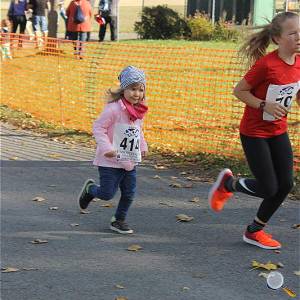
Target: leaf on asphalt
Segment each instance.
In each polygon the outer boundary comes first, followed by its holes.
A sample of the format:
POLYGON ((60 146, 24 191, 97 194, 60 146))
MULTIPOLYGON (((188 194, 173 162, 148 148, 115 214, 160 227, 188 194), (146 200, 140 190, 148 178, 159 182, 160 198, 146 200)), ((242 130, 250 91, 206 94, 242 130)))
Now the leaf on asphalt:
POLYGON ((261 277, 267 278, 269 274, 264 272, 261 272, 261 274, 260 272, 258 276, 261 277))
POLYGON ((284 264, 280 262, 278 262, 277 265, 279 268, 283 268, 284 266, 284 264))
POLYGON ((160 179, 162 178, 158 175, 156 175, 151 178, 155 179, 160 179))
POLYGON ((79 224, 77 223, 71 223, 70 226, 73 227, 79 226, 79 224))
POLYGON ((42 197, 38 196, 36 198, 35 196, 32 200, 32 201, 41 202, 45 201, 46 199, 42 197))
POLYGON ((267 264, 260 263, 255 260, 253 260, 252 263, 252 269, 250 270, 261 268, 261 269, 270 270, 274 270, 278 269, 278 268, 277 264, 274 264, 270 262, 266 263, 267 264))
POLYGON ((49 241, 40 239, 36 239, 30 242, 33 244, 42 244, 49 243, 47 242, 49 241))
POLYGON ((169 177, 173 180, 179 179, 177 178, 179 177, 174 176, 169 177))
POLYGON ((52 153, 48 155, 48 157, 53 158, 59 158, 63 157, 63 155, 59 153, 52 153))
POLYGON ((182 290, 185 291, 190 290, 190 288, 188 287, 182 287, 182 290))
POLYGON ((115 287, 119 289, 124 289, 125 287, 119 284, 116 284, 115 287))
POLYGON ((293 291, 290 289, 286 287, 281 288, 292 298, 296 298, 297 294, 293 291))
POLYGON ((128 300, 128 298, 123 296, 119 296, 114 299, 116 300, 128 300))
POLYGON ((54 207, 49 207, 49 210, 58 210, 58 207, 56 206, 52 206, 54 207))
POLYGON ((201 200, 200 199, 199 197, 195 197, 190 200, 188 201, 190 202, 197 203, 201 200))
POLYGON ((109 208, 113 208, 115 206, 111 203, 103 203, 105 204, 101 204, 101 207, 109 208))
POLYGON ((85 210, 80 210, 80 214, 89 214, 90 212, 91 211, 85 210))
POLYGON ((295 229, 300 229, 300 224, 296 224, 292 225, 292 228, 295 229))
POLYGON ((6 267, 1 269, 2 271, 0 272, 4 273, 7 273, 21 271, 17 268, 11 267, 6 267))
POLYGON ((129 251, 138 251, 142 249, 143 249, 140 245, 136 244, 134 244, 130 246, 126 249, 129 251))
POLYGON ((281 253, 281 251, 277 249, 278 250, 274 250, 274 253, 279 254, 281 253))
POLYGON ((185 171, 181 172, 180 171, 180 175, 187 175, 187 172, 183 172, 185 171))
POLYGON ((293 273, 298 276, 300 276, 300 271, 294 271, 293 273))
POLYGON ((11 160, 18 160, 20 158, 16 156, 8 158, 11 160))
POLYGON ((173 207, 173 205, 169 203, 165 202, 159 202, 160 205, 164 205, 169 207, 173 207))
POLYGON ((180 222, 189 222, 193 220, 195 218, 184 214, 179 214, 177 215, 176 216, 177 220, 180 222))
POLYGON ((154 165, 154 167, 155 169, 160 170, 167 169, 167 167, 162 165, 154 165))
POLYGON ((182 185, 179 183, 170 183, 169 186, 171 187, 178 188, 182 188, 182 185))

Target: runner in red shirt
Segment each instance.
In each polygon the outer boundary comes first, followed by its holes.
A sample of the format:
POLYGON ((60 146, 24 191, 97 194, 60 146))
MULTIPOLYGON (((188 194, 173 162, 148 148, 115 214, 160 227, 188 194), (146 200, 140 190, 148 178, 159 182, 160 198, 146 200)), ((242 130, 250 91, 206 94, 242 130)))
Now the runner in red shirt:
POLYGON ((262 198, 263 200, 253 221, 247 228, 242 240, 248 243, 266 249, 276 249, 281 248, 281 244, 270 235, 264 232, 263 228, 282 203, 294 185, 293 178, 293 154, 287 131, 287 115, 294 99, 300 106, 300 18, 297 14, 290 12, 285 12, 276 15, 270 24, 263 26, 261 30, 253 34, 240 50, 249 59, 250 69, 234 89, 234 93, 237 98, 246 104, 243 116, 240 125, 240 137, 247 161, 254 179, 244 178, 235 179, 230 169, 225 169, 220 173, 209 193, 209 200, 211 208, 217 212, 221 211, 226 201, 236 192, 240 192, 262 198), (277 45, 278 49, 266 55, 266 50, 272 40, 277 45))

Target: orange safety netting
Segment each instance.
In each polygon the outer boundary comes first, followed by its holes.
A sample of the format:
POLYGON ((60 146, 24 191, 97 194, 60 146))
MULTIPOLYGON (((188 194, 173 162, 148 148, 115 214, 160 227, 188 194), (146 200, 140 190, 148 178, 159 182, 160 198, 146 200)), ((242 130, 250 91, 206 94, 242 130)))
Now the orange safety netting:
MULTIPOLYGON (((239 61, 236 50, 206 49, 194 45, 186 46, 168 46, 151 43, 102 43, 90 42, 83 45, 64 40, 52 39, 43 40, 42 38, 30 40, 28 36, 11 36, 2 36, 1 46, 8 44, 13 59, 5 58, 2 62, 2 103, 31 113, 40 119, 67 127, 90 132, 92 124, 103 108, 105 90, 118 85, 117 77, 122 68, 128 65, 134 65, 145 70, 147 77, 147 99, 149 110, 144 123, 144 130, 147 141, 153 147, 166 151, 193 153, 199 152, 219 154, 223 156, 240 158, 244 156, 240 145, 238 128, 244 105, 232 95, 233 87, 245 73, 245 68, 239 61)), ((300 171, 300 141, 299 137, 300 111, 295 104, 289 115, 289 131, 295 158, 295 169, 300 171)))

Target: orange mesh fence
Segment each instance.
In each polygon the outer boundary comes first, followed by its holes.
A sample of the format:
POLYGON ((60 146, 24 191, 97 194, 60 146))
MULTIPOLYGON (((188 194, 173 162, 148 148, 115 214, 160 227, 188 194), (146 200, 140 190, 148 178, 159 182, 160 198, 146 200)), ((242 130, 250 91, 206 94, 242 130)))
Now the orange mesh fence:
MULTIPOLYGON (((131 64, 145 70, 147 75, 147 86, 146 93, 149 110, 144 123, 144 130, 147 141, 152 147, 165 151, 192 153, 211 153, 229 157, 242 158, 243 154, 239 139, 238 128, 244 105, 232 95, 233 87, 245 72, 245 67, 239 63, 236 50, 204 49, 196 45, 170 46, 160 45, 149 42, 96 43, 92 42, 84 44, 74 43, 70 41, 55 39, 42 40, 42 38, 30 40, 28 36, 11 36, 2 36, 1 47, 8 41, 12 58, 4 58, 2 62, 2 103, 14 108, 20 109, 46 121, 66 127, 91 132, 92 123, 104 107, 104 94, 107 89, 118 85, 117 77, 122 68, 131 64)), ((289 131, 295 157, 295 169, 300 171, 300 141, 299 137, 300 111, 295 104, 289 116, 289 131)))

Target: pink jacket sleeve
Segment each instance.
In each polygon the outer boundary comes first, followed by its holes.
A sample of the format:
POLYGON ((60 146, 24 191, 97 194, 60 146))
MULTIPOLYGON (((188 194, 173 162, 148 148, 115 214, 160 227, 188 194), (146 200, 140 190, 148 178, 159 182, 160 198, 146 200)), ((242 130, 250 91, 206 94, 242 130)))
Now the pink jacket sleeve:
POLYGON ((146 142, 142 128, 142 121, 141 124, 141 139, 140 143, 141 151, 146 151, 146 152, 148 151, 148 147, 146 142))
POLYGON ((100 150, 103 154, 114 150, 111 140, 109 137, 108 133, 108 129, 114 122, 114 113, 112 109, 109 107, 107 105, 102 113, 94 123, 93 126, 93 134, 100 150))

